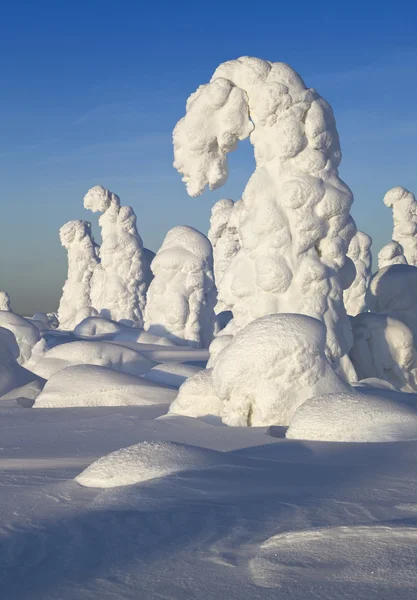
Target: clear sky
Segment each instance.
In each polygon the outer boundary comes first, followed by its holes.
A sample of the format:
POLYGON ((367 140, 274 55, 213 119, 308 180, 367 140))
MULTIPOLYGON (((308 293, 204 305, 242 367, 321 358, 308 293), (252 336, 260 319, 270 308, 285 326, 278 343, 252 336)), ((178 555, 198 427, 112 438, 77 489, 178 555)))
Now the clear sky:
POLYGON ((88 219, 99 239, 96 216, 82 209, 82 197, 91 186, 101 184, 118 194, 124 203, 133 206, 138 218, 138 228, 146 246, 156 251, 169 227, 187 223, 207 233, 211 205, 221 197, 239 198, 253 169, 251 146, 246 143, 230 157, 230 178, 224 187, 195 199, 189 198, 172 164, 171 131, 184 112, 186 98, 201 84, 207 82, 220 62, 246 55, 287 62, 333 106, 341 139, 343 157, 340 173, 355 195, 353 214, 359 227, 373 236, 375 252, 391 238, 391 212, 381 202, 387 189, 400 184, 417 193, 417 6, 415 1, 379 2, 280 1, 247 3, 243 0, 162 2, 87 0, 64 1, 3 1, 0 11, 1 116, 0 135, 1 214, 0 221, 0 288, 9 292, 15 311, 27 313, 55 310, 66 275, 66 256, 58 237, 59 226, 71 219, 88 219))

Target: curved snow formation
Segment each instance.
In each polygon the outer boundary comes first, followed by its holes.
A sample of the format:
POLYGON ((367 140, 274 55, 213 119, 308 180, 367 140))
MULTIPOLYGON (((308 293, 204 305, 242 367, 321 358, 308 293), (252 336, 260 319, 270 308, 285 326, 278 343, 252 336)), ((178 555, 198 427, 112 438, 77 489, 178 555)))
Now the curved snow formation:
POLYGON ((74 318, 79 310, 92 305, 90 296, 92 275, 99 261, 96 250, 96 245, 91 233, 91 224, 81 220, 74 220, 63 225, 60 230, 60 240, 63 247, 67 250, 68 258, 68 274, 60 301, 58 312, 58 317, 61 328, 72 329, 74 325, 74 318))
POLYGON ((292 419, 286 434, 286 438, 310 440, 342 442, 388 442, 417 439, 417 410, 403 403, 375 395, 365 394, 356 391, 348 393, 334 393, 315 397, 308 400, 297 410, 292 419))
POLYGON ((35 375, 18 363, 20 350, 13 332, 6 328, 0 327, 0 398, 12 390, 34 381, 40 381, 40 378, 35 375))
POLYGON ((10 298, 7 292, 1 291, 0 292, 0 311, 12 311, 10 303, 10 298))
POLYGON ((170 408, 170 412, 191 416, 220 416, 225 424, 236 426, 255 426, 288 425, 296 409, 307 399, 319 394, 350 391, 351 387, 335 373, 325 354, 326 330, 322 322, 304 315, 294 314, 279 314, 262 317, 252 322, 236 334, 230 343, 217 355, 212 368, 198 373, 181 386, 178 397, 170 408))
POLYGON ((371 249, 372 239, 365 232, 357 231, 350 243, 348 250, 348 256, 354 264, 356 271, 356 275, 354 280, 350 287, 344 291, 343 295, 345 307, 348 315, 355 316, 360 313, 365 312, 367 308, 366 303, 366 294, 372 274, 372 260, 371 249))
POLYGON ((101 263, 95 269, 91 284, 91 303, 104 317, 114 320, 141 327, 143 323, 143 317, 146 301, 146 292, 151 276, 148 262, 146 258, 142 240, 137 230, 135 213, 130 206, 120 206, 120 197, 101 186, 95 186, 89 190, 84 198, 84 205, 86 209, 103 213, 99 220, 102 236, 102 244, 100 248, 101 263))
POLYGON ((391 189, 385 194, 384 203, 387 207, 392 208, 393 214, 393 230, 392 239, 397 242, 402 246, 407 263, 417 267, 417 202, 414 195, 405 188, 399 186, 391 189))
POLYGON ((382 268, 396 264, 407 264, 407 261, 404 255, 403 248, 398 242, 392 241, 382 248, 378 254, 378 269, 382 269, 382 268))
POLYGON ((239 140, 249 137, 254 147, 256 168, 243 194, 238 230, 241 247, 224 274, 218 286, 219 300, 233 311, 237 331, 258 317, 268 314, 293 312, 308 315, 323 321, 327 328, 327 355, 336 367, 342 362, 342 371, 351 380, 355 376, 347 355, 352 343, 352 335, 343 302, 343 290, 350 286, 352 270, 347 253, 350 241, 357 229, 349 213, 353 198, 351 191, 338 175, 341 152, 333 113, 329 104, 313 89, 307 89, 299 75, 285 63, 273 63, 250 56, 220 64, 209 83, 200 87, 187 101, 186 114, 177 124, 173 133, 175 160, 174 165, 181 174, 191 197, 200 195, 208 184, 210 190, 221 186, 227 179, 227 153, 235 149, 239 140))
POLYGON ((387 315, 402 322, 409 327, 413 334, 414 338, 414 344, 417 348, 417 267, 410 265, 399 264, 386 267, 380 270, 373 276, 368 290, 367 299, 368 308, 373 312, 387 315))
POLYGON ((213 338, 215 323, 216 288, 214 283, 212 247, 210 241, 201 233, 189 226, 177 226, 168 232, 152 264, 154 277, 148 291, 145 319, 145 329, 156 336, 165 336, 179 344, 188 344, 198 348, 208 348, 213 338))
POLYGON ((409 392, 417 392, 417 352, 414 346, 413 334, 409 327, 399 320, 386 315, 367 312, 358 315, 352 319, 352 327, 354 339, 354 343, 350 352, 350 356, 357 373, 359 380, 376 378, 390 382, 397 388, 409 392))
POLYGON ((17 358, 18 363, 22 365, 30 359, 33 347, 39 342, 41 336, 37 327, 28 320, 10 311, 0 311, 0 327, 10 330, 14 336, 20 351, 19 355, 17 358))
POLYGON ((225 454, 212 450, 169 441, 144 442, 115 451, 99 459, 93 463, 74 479, 80 484, 87 487, 108 488, 135 484, 179 472, 197 468, 203 468, 221 463, 226 461, 225 454))

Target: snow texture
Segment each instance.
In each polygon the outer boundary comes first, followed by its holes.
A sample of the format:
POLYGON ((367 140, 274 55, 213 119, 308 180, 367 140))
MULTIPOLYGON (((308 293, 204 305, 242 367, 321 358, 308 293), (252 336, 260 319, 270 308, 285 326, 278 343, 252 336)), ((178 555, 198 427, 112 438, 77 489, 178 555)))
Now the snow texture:
POLYGON ((15 337, 10 330, 0 327, 0 397, 17 388, 25 385, 40 378, 35 375, 19 364, 18 361, 20 354, 20 350, 15 337))
POLYGON ((67 250, 68 258, 68 276, 64 285, 58 311, 58 318, 61 328, 72 329, 75 325, 78 311, 91 306, 91 281, 93 273, 99 262, 97 254, 97 247, 91 233, 91 223, 80 220, 74 220, 63 225, 60 230, 60 240, 63 247, 67 250))
POLYGON ((335 393, 317 396, 306 401, 296 412, 291 421, 286 437, 292 439, 298 439, 341 442, 388 442, 417 439, 417 411, 407 405, 374 395, 365 394, 356 391, 349 393, 335 393))
POLYGON ((385 267, 390 266, 396 264, 407 264, 407 261, 404 255, 403 248, 398 242, 392 241, 383 247, 378 254, 378 269, 382 269, 385 267))
POLYGON ((177 226, 168 232, 152 264, 154 278, 148 290, 145 323, 145 329, 156 336, 165 336, 179 344, 187 344, 199 348, 208 348, 213 338, 215 323, 216 288, 214 283, 212 247, 210 242, 203 234, 188 226, 177 226))
POLYGON ((350 243, 348 251, 348 256, 354 264, 356 271, 355 279, 349 288, 345 290, 343 296, 346 309, 348 315, 355 316, 360 313, 365 312, 367 308, 366 303, 366 294, 372 274, 372 260, 371 249, 372 239, 365 232, 357 231, 350 243))
POLYGON ((7 292, 1 291, 0 292, 0 311, 12 311, 10 303, 10 298, 7 292))
POLYGON ((14 334, 20 353, 17 359, 18 363, 22 365, 30 359, 33 347, 35 346, 40 339, 40 334, 38 328, 28 320, 10 311, 0 311, 0 327, 8 329, 14 334))
POLYGON ((102 244, 100 248, 100 263, 95 269, 91 284, 91 304, 105 317, 128 324, 141 327, 143 323, 143 316, 146 300, 146 293, 151 277, 149 265, 136 224, 136 216, 132 208, 128 206, 121 206, 119 197, 101 186, 95 186, 89 190, 84 199, 84 208, 97 212, 103 213, 99 219, 102 237, 102 244))
POLYGON ((307 399, 319 394, 334 392, 348 392, 351 387, 335 373, 325 355, 326 330, 322 322, 304 315, 280 314, 262 317, 252 322, 239 332, 217 356, 211 369, 199 373, 183 384, 175 401, 170 408, 170 412, 196 417, 215 416, 221 417, 224 423, 234 426, 255 426, 288 425, 296 409, 307 399))
POLYGON ((66 367, 55 373, 46 384, 42 392, 37 398, 34 408, 43 408, 105 406, 126 406, 156 404, 168 404, 174 400, 177 391, 133 375, 100 366, 88 364, 66 367))
POLYGON ((393 214, 393 230, 392 239, 401 245, 406 260, 409 265, 417 266, 417 203, 414 195, 406 189, 402 187, 394 187, 385 194, 384 203, 387 207, 392 208, 393 214))
POLYGON ((417 391, 417 352, 414 345, 413 333, 402 321, 383 314, 378 314, 367 312, 358 315, 352 319, 352 324, 354 343, 350 353, 351 359, 360 380, 371 378, 378 378, 389 382, 397 388, 408 392, 417 391))
POLYGON ((78 483, 87 487, 109 488, 113 487, 131 485, 161 477, 171 474, 195 468, 203 468, 223 462, 222 453, 214 451, 172 442, 158 441, 154 442, 144 442, 119 450, 101 458, 92 464, 84 471, 75 478, 78 483))
POLYGON ((284 63, 273 63, 250 56, 220 64, 209 83, 200 87, 187 101, 186 114, 176 125, 173 136, 175 160, 174 165, 181 174, 191 197, 200 195, 207 185, 212 189, 221 186, 227 179, 227 153, 235 149, 239 140, 249 137, 254 147, 256 169, 244 190, 237 231, 241 246, 218 283, 219 304, 232 310, 237 331, 258 317, 268 314, 294 312, 308 315, 323 321, 327 328, 326 354, 333 364, 350 380, 356 378, 348 355, 353 340, 343 301, 343 292, 352 282, 352 266, 347 254, 349 243, 356 231, 356 226, 349 213, 353 198, 351 191, 339 178, 337 169, 342 158, 332 107, 313 89, 307 89, 302 80, 293 69, 284 63))

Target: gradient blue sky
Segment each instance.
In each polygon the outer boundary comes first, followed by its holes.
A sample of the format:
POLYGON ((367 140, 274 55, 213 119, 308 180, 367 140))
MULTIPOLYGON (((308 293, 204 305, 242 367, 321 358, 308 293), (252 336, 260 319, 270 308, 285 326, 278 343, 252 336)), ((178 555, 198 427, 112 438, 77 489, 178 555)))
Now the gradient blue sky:
POLYGON ((187 223, 207 233, 211 205, 221 197, 239 198, 254 167, 250 144, 246 143, 230 157, 230 179, 224 187, 195 199, 188 198, 179 176, 172 167, 171 131, 184 112, 186 98, 199 84, 207 82, 220 62, 248 54, 274 61, 286 61, 301 74, 307 85, 316 88, 333 106, 342 143, 343 159, 340 173, 356 195, 353 213, 359 227, 373 236, 375 252, 391 238, 391 213, 381 202, 386 189, 399 184, 417 192, 417 7, 415 2, 325 2, 311 1, 245 3, 241 1, 182 2, 50 1, 29 2, 17 1, 2 4, 0 11, 0 54, 1 58, 0 131, 1 218, 0 223, 0 289, 9 291, 15 311, 26 313, 55 310, 66 274, 66 256, 58 241, 59 226, 71 219, 89 219, 99 239, 96 215, 83 210, 82 197, 92 185, 101 184, 116 192, 125 204, 133 205, 138 217, 138 227, 146 246, 156 251, 169 227, 187 223))

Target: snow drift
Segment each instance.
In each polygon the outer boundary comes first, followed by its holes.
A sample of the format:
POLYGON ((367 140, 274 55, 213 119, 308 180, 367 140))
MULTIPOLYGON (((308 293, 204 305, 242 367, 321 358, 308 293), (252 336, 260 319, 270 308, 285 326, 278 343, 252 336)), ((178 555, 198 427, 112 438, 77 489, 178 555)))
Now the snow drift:
POLYGON ((284 63, 273 63, 250 56, 220 64, 209 83, 200 87, 187 101, 186 114, 177 124, 174 131, 175 166, 182 175, 189 194, 197 197, 207 186, 211 189, 221 186, 227 179, 227 153, 235 149, 239 140, 249 137, 255 151, 256 169, 244 191, 237 229, 240 247, 218 283, 219 302, 233 311, 236 331, 265 314, 294 312, 311 316, 324 322, 327 328, 326 354, 331 362, 353 381, 355 377, 348 355, 352 342, 352 335, 343 302, 343 291, 353 282, 354 270, 347 253, 350 241, 357 229, 349 213, 353 199, 351 191, 339 178, 337 169, 341 159, 339 140, 331 106, 313 89, 308 89, 294 70, 284 63))
POLYGON ((214 284, 212 246, 207 238, 195 229, 185 226, 177 226, 168 232, 161 247, 152 263, 154 278, 148 290, 145 323, 145 329, 156 336, 165 336, 179 344, 188 344, 198 348, 207 348, 213 338, 215 323, 214 307, 216 303, 216 289, 214 284))

